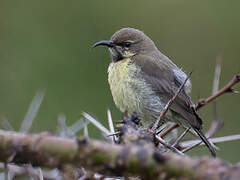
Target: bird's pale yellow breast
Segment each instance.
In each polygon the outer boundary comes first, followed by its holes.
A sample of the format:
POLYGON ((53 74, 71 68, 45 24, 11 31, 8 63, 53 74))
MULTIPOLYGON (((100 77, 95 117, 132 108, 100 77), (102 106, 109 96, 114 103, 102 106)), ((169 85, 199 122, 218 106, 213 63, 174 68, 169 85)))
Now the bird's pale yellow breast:
POLYGON ((156 111, 157 113, 162 109, 160 101, 155 95, 151 88, 145 81, 141 76, 141 69, 134 64, 129 57, 123 60, 118 62, 113 62, 109 65, 108 72, 108 80, 113 98, 116 105, 123 113, 126 109, 130 114, 136 111, 140 117, 145 120, 144 122, 148 121, 152 122, 151 118, 153 113, 151 112, 156 111))
POLYGON ((130 58, 125 58, 127 59, 117 62, 113 63, 115 62, 110 63, 108 70, 108 80, 110 84, 117 84, 121 83, 126 80, 126 79, 128 76, 129 71, 132 70, 134 71, 136 67, 134 67, 130 69, 129 68, 130 58))
POLYGON ((138 80, 132 76, 136 71, 138 71, 135 65, 136 64, 131 63, 131 58, 127 58, 123 60, 118 62, 113 62, 109 65, 108 72, 108 80, 112 94, 115 103, 118 108, 123 112, 127 109, 129 112, 138 110, 139 108, 139 103, 141 103, 137 100, 137 96, 135 91, 131 88, 132 84, 136 84, 138 80))

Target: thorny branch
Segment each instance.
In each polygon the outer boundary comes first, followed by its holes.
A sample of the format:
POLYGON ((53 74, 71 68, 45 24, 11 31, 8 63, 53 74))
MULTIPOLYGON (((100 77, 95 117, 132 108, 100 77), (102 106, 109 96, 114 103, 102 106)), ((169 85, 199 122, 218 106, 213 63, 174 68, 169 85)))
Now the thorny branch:
MULTIPOLYGON (((0 131, 0 161, 5 161, 10 154, 9 149, 15 150, 16 154, 12 161, 13 163, 22 164, 30 163, 35 166, 51 168, 58 168, 61 170, 62 165, 70 163, 76 167, 81 168, 82 166, 90 169, 96 172, 103 173, 109 175, 120 175, 122 176, 137 175, 144 179, 164 179, 168 176, 173 177, 181 177, 197 179, 208 178, 216 178, 223 179, 227 177, 233 179, 240 176, 240 165, 231 165, 224 163, 219 159, 201 158, 192 158, 185 156, 180 156, 173 153, 167 153, 163 154, 159 152, 154 148, 153 144, 149 142, 147 137, 142 138, 140 146, 136 144, 122 145, 116 145, 99 141, 79 139, 75 141, 72 139, 55 137, 50 135, 44 136, 35 134, 33 135, 27 135, 19 133, 0 131)), ((135 132, 141 137, 137 129, 135 132)))
POLYGON ((209 97, 205 99, 199 100, 199 101, 195 108, 197 110, 209 103, 218 97, 224 94, 225 93, 232 92, 230 93, 234 93, 238 92, 231 88, 240 81, 240 74, 238 74, 234 76, 231 81, 230 81, 221 89, 214 94, 209 97))

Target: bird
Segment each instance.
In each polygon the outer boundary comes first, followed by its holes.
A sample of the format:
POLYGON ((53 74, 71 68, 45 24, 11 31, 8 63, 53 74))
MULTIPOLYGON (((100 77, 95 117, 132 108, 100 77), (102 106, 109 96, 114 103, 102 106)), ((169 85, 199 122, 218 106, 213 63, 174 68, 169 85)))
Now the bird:
MULTIPOLYGON (((176 65, 156 47, 155 43, 142 31, 134 28, 127 27, 119 30, 114 33, 109 40, 102 40, 95 43, 92 48, 99 46, 104 46, 108 47, 110 53, 111 61, 108 68, 108 81, 115 105, 119 108, 121 112, 127 112, 130 114, 136 112, 139 116, 143 125, 144 126, 148 126, 155 122, 167 103, 176 93, 187 77, 186 73, 176 65)), ((173 102, 164 118, 163 117, 164 122, 169 121, 175 122, 187 128, 192 128, 198 135, 208 148, 212 155, 212 156, 216 157, 216 153, 211 144, 202 131, 202 120, 196 112, 194 106, 193 102, 190 96, 191 88, 191 83, 188 79, 182 90, 173 102)))

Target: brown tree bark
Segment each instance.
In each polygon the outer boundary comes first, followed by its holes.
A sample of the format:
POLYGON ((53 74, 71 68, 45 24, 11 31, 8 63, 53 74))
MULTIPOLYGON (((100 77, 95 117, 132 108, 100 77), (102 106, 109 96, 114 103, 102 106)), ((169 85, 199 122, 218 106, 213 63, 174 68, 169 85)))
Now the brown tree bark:
POLYGON ((143 179, 166 179, 171 177, 187 179, 238 179, 240 176, 240 164, 232 165, 223 161, 218 158, 213 159, 208 157, 199 158, 179 155, 170 152, 164 154, 157 151, 153 144, 139 145, 133 143, 122 145, 117 145, 95 140, 73 139, 61 138, 47 134, 34 134, 28 135, 14 132, 0 131, 0 161, 5 162, 12 162, 18 164, 30 163, 34 166, 53 168, 57 168, 61 169, 63 165, 70 164, 75 167, 79 168, 84 167, 92 171, 114 176, 139 176, 143 179))

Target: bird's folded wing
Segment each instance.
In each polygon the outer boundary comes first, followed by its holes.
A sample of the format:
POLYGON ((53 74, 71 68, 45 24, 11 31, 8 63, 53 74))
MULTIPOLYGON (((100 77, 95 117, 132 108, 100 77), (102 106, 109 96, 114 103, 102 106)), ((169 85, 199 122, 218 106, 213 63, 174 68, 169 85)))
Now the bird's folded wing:
MULTIPOLYGON (((142 55, 140 56, 135 56, 133 60, 141 69, 142 76, 145 81, 151 86, 153 90, 156 94, 158 96, 166 103, 173 97, 179 88, 181 84, 178 79, 175 75, 172 68, 177 68, 171 61, 169 65, 165 63, 170 61, 167 59, 164 61, 158 58, 164 58, 166 57, 150 56, 142 55)), ((192 107, 194 106, 191 99, 185 91, 185 87, 179 94, 174 101, 170 108, 170 109, 183 117, 191 126, 196 128, 201 129, 202 122, 192 107)))

